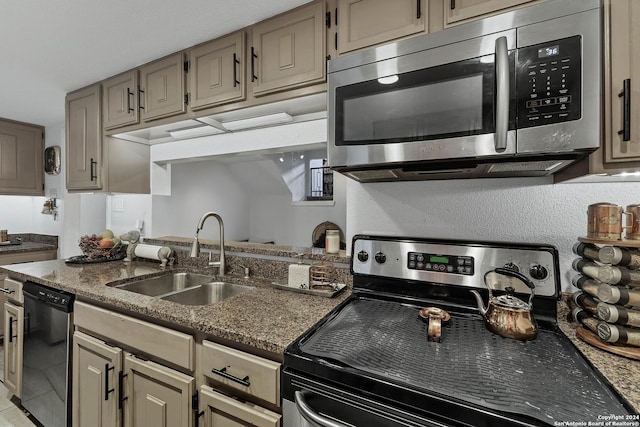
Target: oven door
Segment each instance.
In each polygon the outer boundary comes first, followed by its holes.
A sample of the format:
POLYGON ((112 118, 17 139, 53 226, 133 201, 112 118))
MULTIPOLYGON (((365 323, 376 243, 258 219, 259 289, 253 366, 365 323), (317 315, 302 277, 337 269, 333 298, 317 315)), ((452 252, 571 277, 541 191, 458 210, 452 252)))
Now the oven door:
POLYGON ((400 162, 479 157, 516 154, 515 119, 516 105, 515 76, 515 30, 511 30, 338 71, 329 75, 329 163, 332 167, 395 163, 400 162))
POLYGON ((355 427, 359 426, 378 427, 450 427, 451 425, 423 417, 358 394, 307 378, 293 372, 285 370, 283 374, 283 427, 355 427))

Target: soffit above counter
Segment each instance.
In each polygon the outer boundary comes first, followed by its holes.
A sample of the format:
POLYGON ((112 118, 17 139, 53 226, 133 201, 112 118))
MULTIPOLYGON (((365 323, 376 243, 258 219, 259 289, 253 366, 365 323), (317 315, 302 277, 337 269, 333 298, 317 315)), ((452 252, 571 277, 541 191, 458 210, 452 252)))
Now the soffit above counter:
POLYGON ((114 133, 112 137, 139 143, 151 145, 162 144, 188 139, 217 135, 227 135, 232 133, 243 132, 249 129, 253 130, 291 123, 297 123, 326 118, 327 101, 325 92, 300 97, 236 110, 223 112, 192 119, 183 120, 175 122, 122 133, 114 133))

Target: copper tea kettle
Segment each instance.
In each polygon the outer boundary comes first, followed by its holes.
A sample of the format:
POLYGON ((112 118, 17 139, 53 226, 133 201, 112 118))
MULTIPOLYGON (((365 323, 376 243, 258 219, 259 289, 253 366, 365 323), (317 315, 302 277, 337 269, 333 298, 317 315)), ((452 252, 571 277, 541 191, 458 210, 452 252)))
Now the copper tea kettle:
POLYGON ((475 290, 469 291, 475 295, 478 307, 485 320, 485 324, 490 331, 504 337, 519 340, 534 340, 537 335, 537 326, 532 314, 532 303, 535 285, 524 275, 511 269, 497 268, 486 273, 484 278, 489 294, 488 306, 485 308, 481 295, 475 290), (517 287, 519 291, 530 289, 530 295, 527 303, 514 296, 517 287), (498 289, 504 290, 505 294, 498 296, 493 296, 493 291, 498 289))

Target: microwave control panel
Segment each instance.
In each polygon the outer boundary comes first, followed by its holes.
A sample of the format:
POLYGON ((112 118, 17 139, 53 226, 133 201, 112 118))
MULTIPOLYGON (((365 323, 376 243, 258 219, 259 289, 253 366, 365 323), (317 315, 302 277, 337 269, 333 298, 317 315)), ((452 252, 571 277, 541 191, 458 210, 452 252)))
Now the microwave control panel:
POLYGON ((538 126, 580 119, 581 115, 581 35, 555 41, 517 49, 517 70, 518 128, 538 126))

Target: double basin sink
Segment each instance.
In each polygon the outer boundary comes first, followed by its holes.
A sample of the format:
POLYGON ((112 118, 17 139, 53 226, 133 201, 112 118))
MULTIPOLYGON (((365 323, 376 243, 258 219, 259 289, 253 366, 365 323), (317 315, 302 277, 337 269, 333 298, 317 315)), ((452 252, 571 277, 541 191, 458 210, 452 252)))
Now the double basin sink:
POLYGON ((217 303, 231 297, 255 289, 251 286, 242 285, 225 282, 216 281, 210 276, 193 273, 177 272, 120 284, 116 283, 107 285, 116 288, 186 305, 205 305, 217 303))

